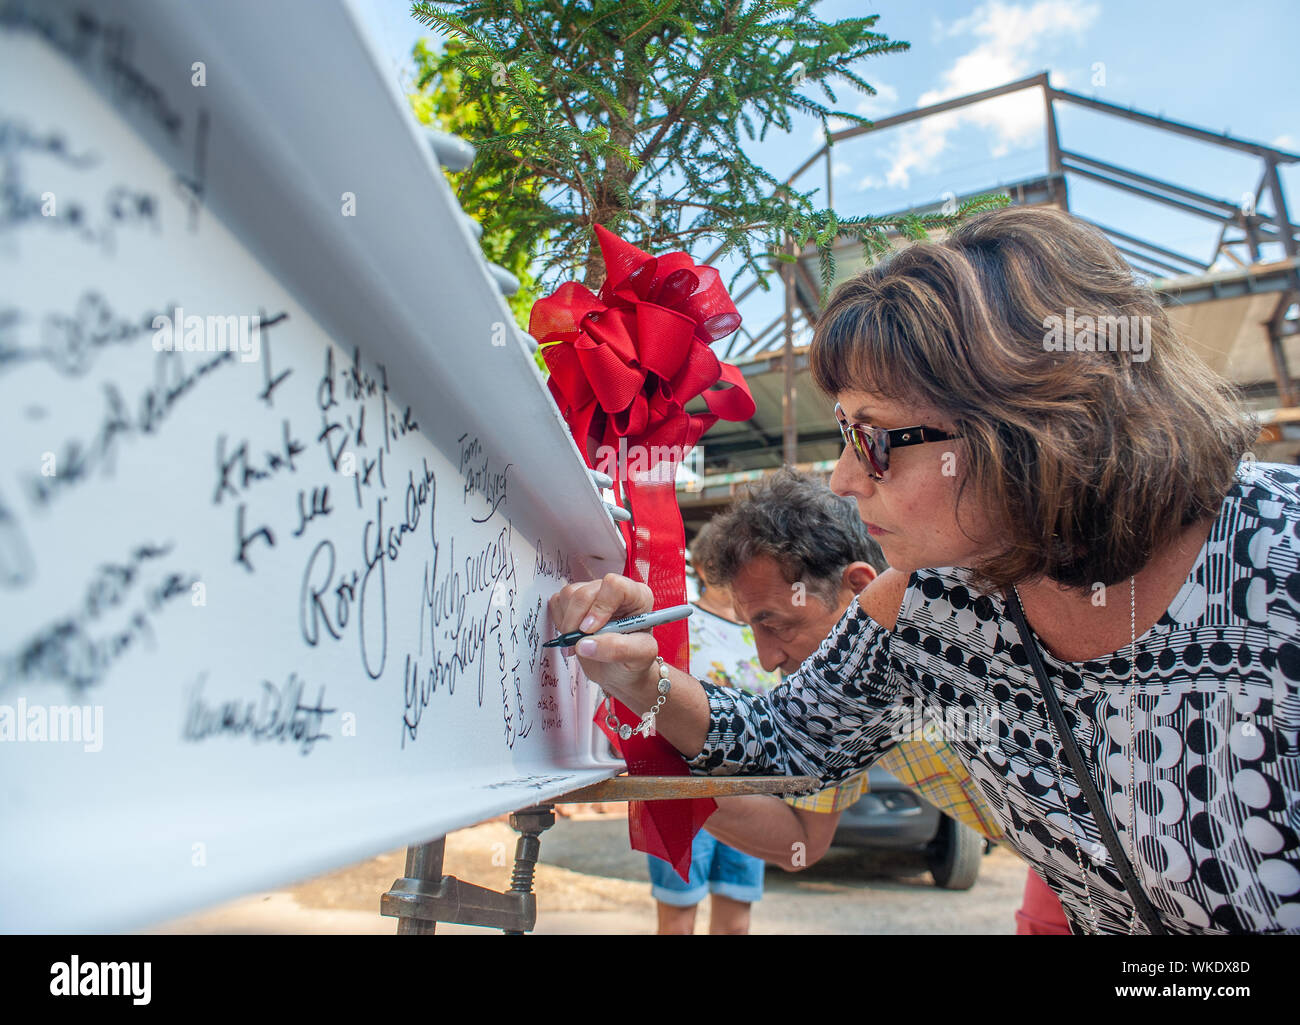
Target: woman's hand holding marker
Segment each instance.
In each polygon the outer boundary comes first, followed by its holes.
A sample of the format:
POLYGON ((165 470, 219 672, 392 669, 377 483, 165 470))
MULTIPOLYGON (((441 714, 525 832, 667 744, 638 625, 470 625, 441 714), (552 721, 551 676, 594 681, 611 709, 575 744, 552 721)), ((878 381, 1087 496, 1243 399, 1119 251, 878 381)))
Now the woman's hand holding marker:
MULTIPOLYGON (((628 707, 639 714, 654 703, 656 674, 649 673, 659 653, 658 644, 652 633, 647 630, 633 633, 609 633, 583 638, 574 647, 585 675, 628 707)), ((559 634, 579 630, 585 633, 597 631, 612 620, 649 612, 653 610, 653 594, 649 586, 611 572, 600 580, 567 585, 550 598, 549 607, 551 621, 559 634)))

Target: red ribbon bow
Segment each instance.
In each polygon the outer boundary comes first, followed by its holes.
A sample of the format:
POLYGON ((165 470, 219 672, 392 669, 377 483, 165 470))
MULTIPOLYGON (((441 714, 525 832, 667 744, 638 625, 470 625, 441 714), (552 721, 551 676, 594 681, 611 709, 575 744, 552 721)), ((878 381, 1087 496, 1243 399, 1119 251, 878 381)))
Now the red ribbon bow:
POLYGON ((713 267, 697 267, 684 251, 653 258, 598 225, 594 228, 607 266, 607 278, 598 296, 577 282, 565 282, 556 292, 534 304, 529 331, 543 347, 543 356, 551 373, 548 384, 590 466, 597 462, 591 445, 616 449, 622 437, 631 445, 691 448, 718 419, 747 420, 753 416, 756 405, 738 368, 718 361, 709 344, 734 332, 742 320, 713 267), (686 414, 685 404, 702 392, 709 413, 686 414), (704 391, 721 380, 734 387, 718 391, 704 391))
MULTIPOLYGON (((624 574, 652 587, 655 609, 685 604, 684 532, 674 484, 677 464, 719 418, 738 422, 752 417, 756 406, 739 368, 719 362, 709 344, 734 332, 742 321, 715 268, 696 265, 684 251, 652 257, 597 225, 595 230, 608 273, 598 295, 576 282, 567 282, 532 306, 529 331, 538 341, 550 373, 548 386, 589 466, 611 475, 616 496, 625 491, 633 522, 619 524, 628 548, 624 574), (701 393, 708 412, 688 413, 685 405, 701 393), (713 390, 720 381, 731 387, 713 390)), ((629 803, 631 846, 669 861, 684 880, 688 879, 692 838, 716 807, 712 799, 629 803)), ((603 712, 595 719, 622 752, 633 775, 690 775, 683 758, 663 737, 635 735, 621 742, 605 725, 603 712)), ((653 631, 665 661, 689 672, 688 630, 685 620, 657 627, 653 631)), ((620 703, 613 702, 621 723, 635 723, 637 718, 620 703)))

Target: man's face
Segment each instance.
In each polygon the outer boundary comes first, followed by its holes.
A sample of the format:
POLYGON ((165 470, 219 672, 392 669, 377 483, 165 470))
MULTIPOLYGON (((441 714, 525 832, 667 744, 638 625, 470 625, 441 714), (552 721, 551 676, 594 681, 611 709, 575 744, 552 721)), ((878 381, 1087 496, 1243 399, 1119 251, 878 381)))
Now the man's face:
POLYGON ((771 556, 762 555, 750 560, 730 583, 734 609, 740 619, 752 627, 760 663, 767 672, 778 669, 791 674, 814 653, 838 621, 853 594, 850 588, 840 588, 838 593, 844 598, 829 606, 803 586, 787 582, 778 564, 771 556))

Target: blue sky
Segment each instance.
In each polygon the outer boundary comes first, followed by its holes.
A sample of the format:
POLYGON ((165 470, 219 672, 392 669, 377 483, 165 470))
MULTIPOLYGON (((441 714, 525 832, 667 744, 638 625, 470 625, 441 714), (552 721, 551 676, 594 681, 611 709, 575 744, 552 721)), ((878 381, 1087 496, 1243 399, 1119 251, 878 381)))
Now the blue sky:
MULTIPOLYGON (((1295 46, 1300 37, 1300 0, 1252 0, 1234 5, 1194 0, 990 0, 981 4, 946 0, 826 0, 816 8, 824 21, 878 13, 877 32, 912 43, 909 51, 864 61, 859 73, 879 91, 870 99, 847 85, 836 89, 842 109, 878 118, 1046 71, 1056 87, 1300 153, 1300 76, 1296 73, 1295 46)), ((852 141, 839 147, 835 157, 834 206, 841 215, 884 213, 1040 174, 1046 167, 1042 94, 1026 92, 852 141)), ((1235 203, 1258 183, 1260 160, 1065 104, 1056 105, 1062 147, 1235 203)), ((1213 251, 1218 225, 1074 176, 1069 182, 1071 211, 1204 261, 1213 251)), ((766 142, 746 145, 751 157, 782 179, 821 146, 820 124, 800 116, 791 135, 769 133, 766 142)), ((399 71, 422 27, 410 17, 406 0, 360 0, 399 71)), ((748 327, 758 330, 780 307, 774 293, 742 308, 748 327)), ((1292 221, 1300 219, 1300 164, 1281 169, 1292 221)), ((806 189, 825 181, 820 164, 797 183, 806 189)))

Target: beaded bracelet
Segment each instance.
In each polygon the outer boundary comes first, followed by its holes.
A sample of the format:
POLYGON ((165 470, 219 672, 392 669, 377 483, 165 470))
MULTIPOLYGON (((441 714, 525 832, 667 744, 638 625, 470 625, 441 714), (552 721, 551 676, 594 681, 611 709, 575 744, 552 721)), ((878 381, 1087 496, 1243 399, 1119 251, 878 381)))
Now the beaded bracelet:
POLYGON ((659 677, 657 687, 659 694, 656 704, 643 715, 640 722, 635 728, 628 724, 620 723, 613 710, 612 700, 607 693, 605 697, 606 711, 606 724, 611 730, 615 730, 622 740, 628 740, 635 732, 647 737, 653 735, 655 718, 659 710, 666 701, 671 685, 668 675, 668 667, 661 655, 657 656, 659 677))

